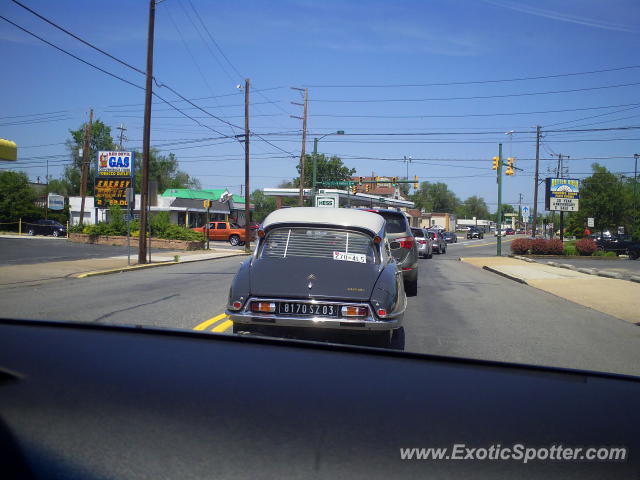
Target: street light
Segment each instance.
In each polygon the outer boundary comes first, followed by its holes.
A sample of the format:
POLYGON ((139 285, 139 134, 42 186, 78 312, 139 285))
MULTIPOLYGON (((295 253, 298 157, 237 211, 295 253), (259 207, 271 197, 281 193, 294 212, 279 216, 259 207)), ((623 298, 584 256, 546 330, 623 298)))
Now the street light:
POLYGON ((345 134, 344 130, 339 130, 335 132, 328 133, 320 137, 314 137, 313 164, 312 187, 312 194, 315 194, 316 190, 317 178, 317 151, 318 141, 321 139, 331 135, 343 135, 345 134))

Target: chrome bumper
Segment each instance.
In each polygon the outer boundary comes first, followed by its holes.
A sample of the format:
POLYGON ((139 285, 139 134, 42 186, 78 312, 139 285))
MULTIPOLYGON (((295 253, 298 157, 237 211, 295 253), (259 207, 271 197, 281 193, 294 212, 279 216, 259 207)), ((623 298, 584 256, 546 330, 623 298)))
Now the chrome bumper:
POLYGON ((258 313, 250 311, 249 307, 252 301, 277 302, 287 301, 314 304, 323 304, 359 306, 367 306, 371 312, 371 306, 367 303, 355 303, 323 301, 303 301, 295 299, 283 299, 249 298, 241 310, 237 311, 228 310, 224 311, 235 324, 292 327, 357 331, 388 331, 401 327, 406 304, 400 313, 379 320, 374 314, 364 318, 325 317, 307 316, 287 316, 276 313, 258 313))

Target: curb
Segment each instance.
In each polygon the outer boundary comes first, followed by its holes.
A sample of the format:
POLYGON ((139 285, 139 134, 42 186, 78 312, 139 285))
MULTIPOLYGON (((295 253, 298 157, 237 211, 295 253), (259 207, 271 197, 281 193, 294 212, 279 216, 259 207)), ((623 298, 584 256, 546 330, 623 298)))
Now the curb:
POLYGON ((489 267, 485 265, 482 269, 499 275, 504 277, 522 284, 528 285, 526 281, 518 277, 513 276, 500 271, 491 267, 489 267))
POLYGON ((608 278, 617 279, 622 279, 622 275, 620 274, 621 273, 608 271, 601 270, 596 272, 596 275, 608 278))
POLYGON ((116 273, 122 273, 130 271, 173 265, 203 261, 215 260, 239 256, 244 256, 251 255, 244 252, 236 253, 220 257, 204 258, 188 260, 189 259, 182 260, 177 262, 175 261, 162 262, 147 264, 129 266, 113 269, 89 272, 78 274, 73 277, 78 278, 85 278, 95 276, 106 275, 116 273))
POLYGON ((633 275, 628 279, 633 282, 640 283, 640 276, 633 275))

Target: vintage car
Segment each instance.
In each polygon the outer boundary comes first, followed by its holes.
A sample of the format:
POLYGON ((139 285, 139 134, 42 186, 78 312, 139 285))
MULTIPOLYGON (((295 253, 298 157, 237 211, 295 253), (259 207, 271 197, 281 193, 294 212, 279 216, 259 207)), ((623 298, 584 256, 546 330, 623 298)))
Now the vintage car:
POLYGON ((337 331, 362 332, 382 343, 390 343, 403 334, 401 327, 407 301, 404 289, 402 273, 391 254, 390 243, 385 233, 385 219, 374 213, 352 209, 315 208, 298 207, 278 210, 268 215, 258 233, 258 243, 252 257, 243 263, 232 282, 226 312, 234 323, 234 333, 253 331, 252 327, 268 326, 275 330, 299 327, 306 329, 332 329, 337 331))

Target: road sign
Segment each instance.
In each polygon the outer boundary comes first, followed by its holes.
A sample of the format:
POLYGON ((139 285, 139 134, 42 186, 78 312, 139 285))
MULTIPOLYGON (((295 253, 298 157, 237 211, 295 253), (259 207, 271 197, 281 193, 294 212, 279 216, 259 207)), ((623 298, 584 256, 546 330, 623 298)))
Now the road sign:
POLYGON ((594 228, 595 224, 594 219, 593 217, 588 217, 587 220, 587 226, 590 228, 594 228))
POLYGON ((64 208, 64 196, 59 195, 51 193, 49 193, 48 196, 48 208, 52 210, 63 210, 64 208))
POLYGON ((530 210, 528 206, 524 205, 526 206, 523 206, 521 212, 523 221, 526 221, 530 214, 530 210))
POLYGON ((316 195, 315 200, 315 206, 323 208, 339 208, 339 198, 337 194, 323 194, 321 195, 316 195))
POLYGON ((618 227, 617 231, 619 235, 624 235, 625 231, 625 227, 623 226, 618 226, 618 227))

